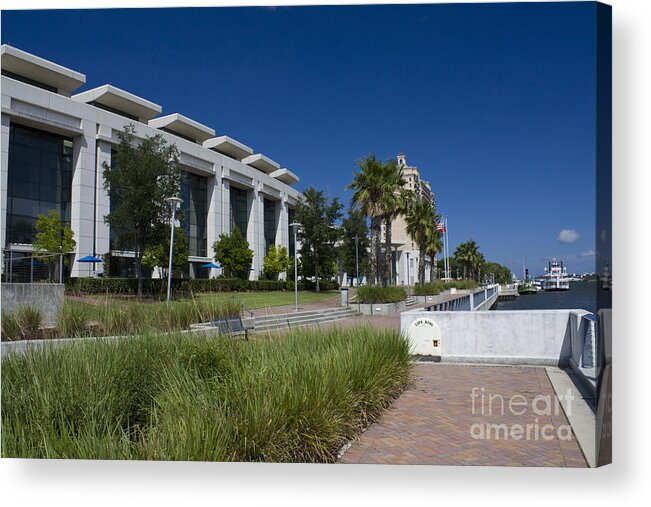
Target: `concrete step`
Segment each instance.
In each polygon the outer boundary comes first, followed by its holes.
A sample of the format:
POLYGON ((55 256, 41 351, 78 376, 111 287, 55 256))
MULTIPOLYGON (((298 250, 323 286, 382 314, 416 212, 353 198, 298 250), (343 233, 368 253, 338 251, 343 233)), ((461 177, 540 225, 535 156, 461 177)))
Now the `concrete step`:
POLYGON ((256 324, 260 323, 261 324, 270 321, 285 320, 289 319, 291 320, 320 315, 335 315, 349 313, 354 311, 352 308, 341 307, 337 308, 309 311, 303 311, 279 314, 265 315, 255 317, 256 324))
POLYGON ((267 320, 263 322, 255 322, 255 328, 257 329, 269 327, 293 325, 299 323, 309 321, 316 319, 323 319, 338 320, 344 318, 348 318, 357 315, 356 313, 337 313, 339 314, 313 315, 300 317, 281 319, 267 320))
POLYGON ((410 297, 406 299, 405 303, 406 307, 410 307, 415 305, 418 304, 418 300, 412 297, 410 297))
POLYGON ((253 332, 265 332, 290 328, 290 329, 323 323, 334 322, 359 315, 356 313, 351 314, 344 314, 336 316, 315 316, 291 322, 284 322, 270 323, 259 326, 257 324, 253 332))

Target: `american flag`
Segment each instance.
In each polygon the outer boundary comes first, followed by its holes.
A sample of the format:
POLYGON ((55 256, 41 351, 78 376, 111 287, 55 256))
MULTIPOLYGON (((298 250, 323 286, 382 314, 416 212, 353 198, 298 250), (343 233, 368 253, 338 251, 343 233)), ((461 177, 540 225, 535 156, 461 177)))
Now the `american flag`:
POLYGON ((437 222, 436 227, 437 232, 439 232, 443 233, 447 232, 445 225, 443 222, 437 222))

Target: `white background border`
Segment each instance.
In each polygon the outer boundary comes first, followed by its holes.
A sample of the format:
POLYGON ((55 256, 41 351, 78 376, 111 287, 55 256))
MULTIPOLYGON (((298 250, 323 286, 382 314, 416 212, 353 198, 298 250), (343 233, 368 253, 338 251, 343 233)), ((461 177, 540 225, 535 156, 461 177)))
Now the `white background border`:
MULTIPOLYGON (((610 0, 613 10, 613 143, 613 225, 614 323, 614 464, 598 470, 586 470, 415 466, 364 466, 123 462, 0 460, 0 497, 5 505, 88 506, 224 504, 311 505, 355 504, 404 505, 416 502, 440 506, 465 504, 488 505, 545 505, 551 500, 581 504, 594 501, 601 505, 626 505, 651 496, 649 465, 651 458, 649 372, 651 358, 648 299, 651 222, 650 204, 651 96, 651 3, 647 0, 610 0)), ((179 1, 27 1, 5 0, 2 7, 16 9, 49 8, 129 7, 180 6, 179 1)), ((186 5, 276 5, 316 3, 284 1, 192 2, 186 5)))

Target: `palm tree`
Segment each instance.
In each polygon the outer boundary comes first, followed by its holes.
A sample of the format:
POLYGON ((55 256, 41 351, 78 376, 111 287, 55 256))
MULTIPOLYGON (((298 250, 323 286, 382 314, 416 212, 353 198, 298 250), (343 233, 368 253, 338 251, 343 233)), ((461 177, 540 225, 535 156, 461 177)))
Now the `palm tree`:
MULTIPOLYGON (((435 232, 433 236, 427 244, 425 252, 430 258, 430 283, 434 283, 436 276, 437 264, 436 260, 436 256, 443 248, 441 237, 441 233, 435 232)), ((438 216, 435 218, 438 219, 438 216)))
POLYGON ((382 210, 382 219, 385 235, 385 245, 386 251, 384 267, 382 270, 382 280, 384 286, 390 284, 390 276, 392 269, 392 252, 391 248, 392 238, 392 223, 395 218, 406 212, 407 204, 411 201, 412 193, 405 188, 406 182, 403 175, 403 169, 399 166, 395 160, 389 160, 383 167, 384 176, 382 179, 382 195, 380 201, 380 206, 382 210))
POLYGON ((481 270, 485 262, 485 258, 482 253, 478 251, 474 257, 472 265, 472 270, 473 278, 475 278, 478 283, 481 283, 481 270))
POLYGON ((465 280, 469 273, 472 277, 482 262, 483 255, 479 252, 477 243, 473 240, 469 240, 458 245, 454 253, 454 257, 463 267, 463 276, 465 280))
POLYGON ((384 190, 383 186, 384 176, 384 166, 380 160, 376 159, 375 154, 371 154, 357 163, 359 171, 355 173, 353 182, 345 188, 353 190, 352 205, 370 219, 371 245, 371 257, 372 275, 374 283, 378 283, 380 277, 381 237, 381 229, 383 214, 381 203, 384 190))
POLYGON ((419 250, 418 280, 420 285, 424 285, 425 281, 425 257, 428 246, 432 241, 436 234, 435 217, 435 213, 430 201, 425 199, 419 199, 414 202, 410 206, 405 217, 406 227, 406 231, 418 246, 419 250))

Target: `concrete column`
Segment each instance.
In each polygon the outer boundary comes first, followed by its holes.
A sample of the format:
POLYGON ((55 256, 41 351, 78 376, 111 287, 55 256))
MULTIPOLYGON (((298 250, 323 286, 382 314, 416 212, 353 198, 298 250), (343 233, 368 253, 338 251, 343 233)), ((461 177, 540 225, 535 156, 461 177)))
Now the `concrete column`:
MULTIPOLYGON (((293 253, 289 252, 289 241, 288 232, 289 232, 287 196, 283 193, 281 193, 281 200, 276 203, 276 225, 277 227, 276 244, 286 248, 288 257, 293 255, 293 253)), ((281 273, 279 278, 284 280, 287 279, 287 273, 281 273)))
MULTIPOLYGON (((207 178, 207 200, 208 204, 207 225, 207 256, 211 258, 214 256, 213 245, 218 239, 222 229, 222 188, 221 167, 215 169, 215 176, 207 178)), ((210 276, 213 277, 219 275, 219 270, 211 270, 210 276)))
POLYGON ((9 147, 10 127, 10 117, 2 113, 1 122, 1 140, 0 144, 1 148, 0 157, 1 166, 0 173, 0 187, 1 191, 0 202, 0 225, 1 247, 3 251, 5 247, 6 234, 7 200, 8 170, 9 147))
POLYGON ((224 178, 224 169, 222 166, 221 191, 221 204, 220 208, 221 212, 221 222, 219 225, 220 228, 217 232, 217 238, 221 233, 230 234, 231 230, 231 215, 230 192, 230 182, 224 178))
POLYGON ((73 172, 71 194, 71 225, 77 245, 70 276, 77 277, 85 277, 89 275, 89 265, 78 263, 76 259, 92 254, 94 238, 94 222, 96 159, 96 145, 95 140, 96 124, 87 120, 82 120, 82 127, 84 134, 74 139, 73 158, 73 172))
POLYGON ((251 210, 249 217, 248 240, 250 244, 250 248, 254 251, 253 267, 254 271, 251 272, 249 278, 253 280, 259 278, 263 268, 263 261, 265 254, 264 227, 264 195, 261 191, 262 184, 256 180, 254 190, 250 192, 251 198, 251 210))
MULTIPOLYGON (((102 255, 110 252, 110 226, 105 222, 104 218, 110 211, 110 201, 108 193, 104 188, 103 163, 111 165, 111 153, 112 147, 110 142, 97 140, 96 143, 96 180, 95 197, 96 201, 95 210, 95 255, 102 255)), ((102 272, 107 268, 102 264, 96 264, 95 268, 98 273, 102 272)))

